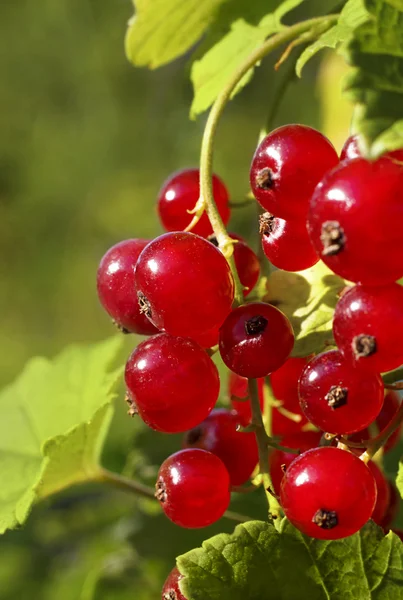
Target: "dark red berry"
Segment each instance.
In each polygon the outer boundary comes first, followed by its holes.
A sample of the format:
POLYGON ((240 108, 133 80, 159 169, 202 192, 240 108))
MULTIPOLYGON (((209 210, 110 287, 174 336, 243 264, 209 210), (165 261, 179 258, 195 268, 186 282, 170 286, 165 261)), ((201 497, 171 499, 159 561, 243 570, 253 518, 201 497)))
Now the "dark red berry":
POLYGON ((172 334, 192 337, 201 335, 220 326, 229 312, 234 298, 234 282, 227 262, 222 253, 208 241, 191 233, 167 233, 155 239, 142 252, 137 263, 135 275, 138 296, 142 309, 150 320, 160 329, 172 334))
POLYGON ((376 501, 376 484, 373 476, 366 464, 353 454, 344 450, 332 447, 321 447, 309 450, 295 459, 287 469, 281 484, 280 499, 285 514, 294 526, 307 535, 321 539, 340 539, 356 533, 371 517, 376 501))
POLYGON ((201 449, 186 449, 175 453, 165 460, 160 468, 156 485, 156 496, 159 501, 166 516, 177 525, 187 528, 200 528, 210 525, 222 517, 230 502, 230 482, 229 475, 222 461, 216 455, 201 449))
POLYGON ((324 177, 312 196, 308 220, 308 227, 314 246, 327 266, 338 275, 352 281, 370 285, 383 285, 391 283, 403 276, 403 238, 401 234, 403 227, 403 165, 389 158, 381 158, 374 162, 361 159, 343 162, 324 177))
POLYGON ((374 477, 377 488, 377 500, 371 517, 374 522, 381 526, 389 506, 390 498, 390 489, 389 484, 384 475, 375 462, 369 461, 368 466, 374 477))
POLYGON ((303 413, 300 406, 298 391, 298 383, 303 369, 312 356, 306 357, 290 358, 277 370, 270 375, 270 380, 274 397, 281 402, 281 406, 277 408, 272 408, 272 431, 273 435, 285 435, 293 433, 300 432, 302 428, 308 424, 308 420, 303 413))
POLYGON ((143 342, 133 351, 126 364, 125 377, 126 385, 130 396, 140 410, 153 413, 162 411, 166 411, 167 427, 166 431, 178 431, 190 429, 207 416, 213 407, 218 397, 219 391, 219 379, 217 369, 209 356, 197 343, 188 338, 182 338, 171 336, 167 334, 159 334, 143 342), (178 429, 172 429, 175 424, 175 409, 180 409, 185 411, 182 417, 182 426, 178 429))
POLYGON ((244 288, 243 293, 245 298, 253 289, 259 279, 260 271, 260 265, 258 257, 255 253, 246 243, 241 237, 231 232, 230 237, 239 241, 234 246, 234 255, 235 265, 241 282, 244 288))
MULTIPOLYGON (((296 454, 275 449, 271 451, 269 458, 269 465, 270 475, 274 491, 278 496, 280 493, 280 488, 283 477, 286 470, 296 457, 296 454)), ((306 431, 285 435, 281 440, 281 445, 288 448, 297 449, 302 453, 310 449, 318 446, 322 435, 322 432, 306 431)))
MULTIPOLYGON (((158 211, 161 222, 164 228, 168 231, 177 231, 184 230, 191 222, 193 215, 187 212, 194 208, 199 196, 199 169, 192 168, 179 171, 170 176, 164 183, 158 195, 158 211)), ((213 175, 212 183, 213 189, 213 194, 218 210, 225 225, 228 223, 230 217, 229 200, 228 192, 224 184, 219 177, 213 175)), ((214 233, 206 212, 192 230, 192 232, 201 236, 206 237, 214 233)))
POLYGON ((218 327, 213 329, 197 335, 194 335, 193 338, 202 348, 210 348, 218 344, 219 336, 219 331, 218 327))
POLYGON ((288 357, 292 350, 294 342, 294 337, 292 327, 285 315, 279 310, 271 305, 263 303, 252 303, 237 308, 230 313, 220 329, 219 347, 222 359, 229 369, 242 376, 252 378, 263 377, 280 367, 288 357))
MULTIPOLYGON (((348 160, 352 160, 356 158, 361 158, 362 155, 359 149, 358 142, 358 135, 353 135, 348 138, 345 143, 342 149, 340 156, 340 161, 348 160)), ((403 161, 403 150, 396 150, 386 153, 384 156, 400 161, 403 161)))
POLYGON ((359 431, 370 424, 378 416, 383 404, 384 398, 382 378, 376 373, 361 369, 352 365, 345 360, 339 351, 333 350, 314 357, 303 370, 299 383, 299 394, 301 407, 305 415, 315 426, 324 431, 335 434, 348 434, 359 431))
POLYGON ((186 600, 185 596, 181 593, 179 586, 179 582, 183 577, 180 573, 176 566, 174 567, 168 576, 163 586, 162 591, 161 600, 186 600))
POLYGON ((334 316, 333 329, 335 340, 339 348, 347 360, 379 372, 384 372, 398 368, 403 362, 403 287, 396 283, 383 286, 372 286, 356 285, 343 294, 337 304, 334 316))
MULTIPOLYGON (((248 388, 248 379, 231 372, 230 373, 228 387, 228 391, 232 407, 236 412, 242 425, 245 426, 251 422, 252 414, 248 388)), ((263 378, 258 378, 258 389, 260 405, 261 410, 263 411, 264 404, 263 391, 263 385, 264 381, 263 378)))
POLYGON ((211 452, 220 458, 229 472, 231 485, 236 486, 241 485, 249 479, 258 462, 258 453, 255 433, 244 433, 237 430, 241 423, 237 412, 224 409, 214 409, 206 419, 196 427, 185 434, 184 439, 184 448, 200 448, 211 452))
POLYGON ((388 481, 389 493, 389 503, 384 516, 379 524, 385 531, 388 531, 398 515, 400 506, 401 498, 399 493, 396 487, 392 482, 388 481))
POLYGON ((140 312, 134 278, 135 267, 140 253, 149 242, 149 240, 139 239, 130 239, 121 242, 110 248, 103 257, 100 263, 97 274, 97 288, 100 301, 107 312, 122 331, 144 335, 151 335, 158 331, 145 315, 140 312))
POLYGON ((250 181, 253 193, 261 205, 272 214, 285 219, 305 218, 308 208, 310 198, 316 186, 328 170, 337 165, 338 161, 337 153, 329 140, 316 130, 303 125, 292 124, 280 127, 265 137, 256 150, 252 163, 250 173, 250 181))
POLYGON ((260 232, 262 236, 262 247, 265 254, 268 259, 275 267, 288 271, 300 271, 311 267, 319 261, 319 257, 311 242, 304 220, 285 220, 274 216, 269 213, 264 213, 260 219, 260 232))

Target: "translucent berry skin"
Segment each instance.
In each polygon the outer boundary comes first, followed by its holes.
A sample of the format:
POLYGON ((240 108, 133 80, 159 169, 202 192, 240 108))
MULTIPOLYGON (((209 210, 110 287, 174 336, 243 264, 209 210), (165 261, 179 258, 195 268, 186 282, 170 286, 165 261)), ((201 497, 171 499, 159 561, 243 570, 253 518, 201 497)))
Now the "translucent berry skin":
MULTIPOLYGON (((158 213, 163 227, 168 231, 177 231, 184 230, 190 223, 193 217, 188 211, 193 209, 198 200, 200 191, 199 186, 199 169, 192 168, 182 170, 172 174, 164 183, 158 195, 158 213)), ((219 177, 213 175, 212 183, 213 189, 213 196, 222 219, 225 225, 228 223, 230 217, 229 196, 228 192, 224 184, 219 177)), ((192 230, 192 232, 201 236, 206 237, 214 233, 206 212, 192 230)))
MULTIPOLYGON (((188 338, 182 338, 171 336, 167 334, 160 334, 143 341, 133 352, 126 363, 125 380, 129 395, 138 407, 150 411, 172 410, 173 408, 187 406, 188 419, 193 421, 192 414, 193 407, 203 408, 204 415, 201 420, 206 417, 216 402, 219 392, 219 378, 216 366, 204 350, 195 342, 188 338)), ((185 430, 194 426, 193 422, 185 430)))
POLYGON ((129 239, 116 244, 108 250, 101 260, 97 273, 97 288, 99 299, 104 308, 119 327, 126 331, 143 335, 152 335, 158 331, 145 315, 140 312, 137 297, 137 292, 134 281, 135 266, 140 254, 149 241, 142 239, 129 239))
POLYGON ((319 261, 319 257, 316 252, 312 244, 304 220, 291 220, 287 221, 277 217, 265 218, 269 224, 265 227, 261 226, 262 236, 262 247, 264 252, 270 263, 280 269, 288 271, 300 271, 311 267, 319 261))
POLYGON ((135 280, 140 298, 146 299, 145 305, 146 314, 158 329, 165 331, 174 335, 193 337, 219 327, 229 312, 234 298, 234 283, 227 261, 221 252, 208 241, 191 233, 168 233, 157 238, 147 245, 142 252, 136 265, 135 280))
POLYGON ((338 157, 336 151, 328 139, 315 129, 302 125, 292 124, 277 128, 264 138, 258 147, 253 158, 250 173, 250 181, 252 190, 259 203, 269 212, 284 219, 295 219, 299 217, 305 218, 310 198, 316 186, 327 171, 338 164, 338 157))
POLYGON ((253 303, 236 308, 230 313, 220 329, 219 347, 222 359, 228 368, 239 375, 250 378, 264 377, 281 366, 288 357, 292 350, 294 342, 294 334, 290 323, 283 313, 273 306, 263 303, 253 303))
POLYGON ((305 534, 317 539, 340 539, 356 533, 371 517, 376 501, 376 483, 370 470, 357 456, 344 450, 333 447, 322 447, 309 450, 295 459, 288 468, 281 484, 280 499, 285 515, 295 527, 305 534), (312 520, 318 517, 318 511, 335 512, 335 517, 330 528, 321 527, 312 520))
POLYGON ((377 373, 358 368, 345 361, 340 352, 333 350, 314 357, 303 370, 299 383, 299 394, 301 407, 305 415, 315 426, 324 431, 336 434, 348 434, 356 432, 366 427, 378 416, 384 402, 383 381, 377 373))
POLYGON ((168 457, 160 467, 156 487, 156 494, 167 517, 176 524, 185 528, 199 528, 208 526, 220 519, 228 507, 230 500, 230 480, 229 475, 222 461, 216 455, 201 449, 184 449, 168 457))
MULTIPOLYGON (((352 160, 356 158, 361 158, 362 156, 358 146, 358 136, 354 135, 349 137, 346 141, 342 149, 340 156, 340 161, 348 160, 352 160)), ((403 150, 395 150, 385 154, 386 157, 392 158, 399 161, 403 161, 403 150)))
POLYGON ((377 500, 371 517, 374 522, 381 526, 389 506, 390 498, 390 489, 388 481, 376 463, 369 461, 368 466, 374 477, 377 489, 377 500))
POLYGON ((401 233, 403 225, 403 165, 388 158, 381 158, 374 162, 361 159, 343 162, 324 177, 312 196, 308 218, 308 229, 313 243, 318 253, 327 266, 338 275, 351 281, 368 285, 385 285, 393 282, 403 276, 403 237, 401 233))
POLYGON ((229 473, 231 485, 236 486, 241 485, 249 479, 258 462, 258 452, 255 434, 236 431, 241 422, 237 412, 226 409, 214 409, 207 418, 195 428, 185 434, 183 444, 184 448, 200 448, 213 453, 221 459, 229 473))
POLYGON ((166 580, 162 589, 161 600, 186 600, 185 596, 181 592, 179 586, 179 582, 183 577, 180 573, 176 566, 174 567, 168 576, 166 580))
POLYGON ((403 287, 396 283, 383 286, 372 286, 356 285, 343 294, 336 306, 333 324, 333 331, 336 343, 346 359, 352 362, 379 372, 384 372, 398 368, 403 362, 403 287), (371 348, 366 349, 361 346, 360 341, 363 336, 371 336, 371 348))
MULTIPOLYGON (((269 471, 274 491, 278 496, 280 493, 280 488, 284 473, 288 467, 296 457, 294 453, 285 452, 281 450, 273 449, 269 456, 269 471)), ((322 432, 306 431, 285 435, 281 440, 281 445, 288 448, 298 449, 302 453, 310 449, 318 446, 321 438, 322 432)))

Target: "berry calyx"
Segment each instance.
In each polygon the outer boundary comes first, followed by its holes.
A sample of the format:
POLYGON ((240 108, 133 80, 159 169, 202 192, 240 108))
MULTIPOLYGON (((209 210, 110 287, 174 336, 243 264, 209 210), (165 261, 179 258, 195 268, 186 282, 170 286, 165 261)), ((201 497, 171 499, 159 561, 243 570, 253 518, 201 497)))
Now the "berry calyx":
POLYGON ((169 574, 164 584, 162 589, 161 600, 186 600, 186 599, 181 592, 179 586, 179 582, 183 577, 180 573, 176 566, 174 567, 169 574))
POLYGON ((201 449, 184 449, 172 455, 164 461, 160 468, 156 485, 156 495, 166 516, 177 525, 187 528, 200 528, 210 525, 222 517, 230 502, 230 480, 229 475, 222 461, 216 455, 201 449))
POLYGON ((251 378, 264 377, 281 366, 289 356, 294 344, 294 337, 292 327, 285 315, 279 310, 271 305, 263 303, 253 303, 236 308, 230 313, 220 329, 219 345, 221 357, 229 369, 241 376, 251 378))
POLYGON ((377 491, 374 477, 367 465, 352 453, 333 447, 321 447, 309 450, 296 458, 287 469, 281 484, 280 499, 285 515, 295 527, 307 535, 320 539, 340 539, 351 535, 358 531, 371 517, 375 505, 377 491))
POLYGON ((234 281, 228 264, 222 253, 208 241, 191 233, 168 233, 157 238, 147 245, 141 254, 136 266, 135 281, 139 298, 147 315, 157 328, 171 334, 188 337, 199 336, 220 326, 229 312, 234 298, 234 281))
MULTIPOLYGON (((194 208, 199 197, 200 189, 200 174, 199 169, 192 168, 182 170, 172 174, 164 183, 158 195, 158 213, 163 227, 168 231, 177 231, 184 230, 191 223, 193 215, 188 212, 194 208)), ((217 208, 225 226, 228 222, 230 217, 229 200, 229 194, 224 184, 218 176, 213 175, 212 181, 213 195, 217 208)), ((205 213, 191 231, 201 236, 206 237, 212 234, 213 230, 209 220, 207 214, 205 213)))

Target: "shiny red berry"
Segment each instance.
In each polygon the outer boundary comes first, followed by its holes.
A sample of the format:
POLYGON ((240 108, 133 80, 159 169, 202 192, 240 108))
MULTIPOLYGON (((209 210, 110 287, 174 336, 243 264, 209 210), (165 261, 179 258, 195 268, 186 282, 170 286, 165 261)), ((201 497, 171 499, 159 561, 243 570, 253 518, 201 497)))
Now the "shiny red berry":
MULTIPOLYGON (((340 156, 340 161, 348 160, 352 160, 356 158, 361 158, 362 155, 359 149, 358 142, 358 135, 353 135, 348 138, 345 143, 342 149, 340 156)), ((403 161, 403 150, 396 150, 386 153, 384 156, 400 161, 403 161)))
POLYGON ((243 293, 245 298, 254 288, 259 278, 260 272, 260 265, 258 257, 254 252, 239 235, 231 233, 230 237, 239 241, 234 246, 234 259, 239 278, 244 288, 243 293))
POLYGON ((241 423, 238 414, 234 411, 222 408, 213 410, 207 418, 195 428, 186 433, 184 437, 184 448, 200 448, 211 452, 220 458, 229 472, 231 485, 236 486, 241 485, 249 479, 258 462, 258 452, 255 433, 242 433, 237 430, 241 423))
MULTIPOLYGON (((170 176, 164 183, 158 195, 158 211, 161 222, 164 228, 168 231, 177 231, 184 230, 190 223, 193 217, 188 211, 192 210, 195 206, 199 197, 199 169, 192 168, 179 171, 170 176)), ((219 177, 213 175, 212 183, 213 189, 213 194, 218 210, 225 225, 228 223, 230 217, 229 200, 228 192, 224 184, 219 177)), ((206 212, 192 230, 192 232, 201 236, 206 237, 214 232, 213 231, 206 212)))
POLYGON ((260 232, 262 236, 262 247, 265 254, 271 264, 280 269, 288 271, 300 271, 311 267, 319 261, 319 257, 311 242, 304 219, 294 220, 285 220, 274 216, 269 213, 264 213, 260 219, 260 232))
POLYGON ((133 352, 126 363, 125 378, 127 389, 132 400, 140 410, 155 412, 166 411, 167 427, 166 431, 172 431, 171 419, 174 421, 175 408, 185 410, 182 427, 176 431, 190 429, 207 416, 213 407, 218 397, 219 391, 219 379, 217 369, 209 356, 197 343, 188 338, 182 338, 171 336, 167 334, 158 334, 141 343, 133 352), (195 422, 195 414, 199 420, 195 422))
MULTIPOLYGON (((283 477, 286 470, 296 457, 296 454, 276 449, 273 449, 269 456, 269 470, 274 492, 278 495, 280 494, 280 488, 283 477)), ((281 445, 288 448, 297 449, 302 453, 319 445, 321 439, 322 433, 313 431, 306 431, 285 435, 281 440, 281 445)))
POLYGON ((136 266, 135 279, 139 301, 143 311, 157 328, 173 335, 190 336, 199 336, 221 325, 231 308, 234 296, 234 284, 228 263, 221 252, 205 239, 191 233, 168 233, 157 238, 147 245, 141 254, 136 266))
POLYGON ((320 539, 340 539, 356 533, 371 517, 376 501, 376 484, 373 476, 366 464, 353 454, 344 450, 332 447, 321 447, 309 450, 295 459, 288 468, 281 484, 280 499, 285 515, 297 529, 309 536, 320 539))
POLYGON ((169 574, 166 580, 162 589, 161 600, 186 600, 185 596, 181 593, 179 586, 179 582, 183 577, 180 573, 176 566, 174 567, 169 574))
POLYGON ((208 526, 220 519, 228 507, 230 500, 230 480, 229 475, 222 461, 216 455, 201 449, 184 449, 172 455, 164 461, 160 468, 156 485, 156 496, 159 501, 166 516, 177 525, 187 528, 199 528, 208 526))
POLYGON ((403 229, 403 165, 389 158, 381 158, 374 162, 361 159, 343 162, 324 177, 312 196, 308 218, 308 227, 312 241, 318 253, 327 266, 338 275, 352 281, 370 285, 384 285, 395 281, 403 276, 403 237, 401 233, 403 229))
POLYGON ((361 369, 352 365, 345 360, 339 351, 333 350, 321 354, 313 358, 304 369, 301 375, 299 383, 299 394, 301 407, 305 415, 315 426, 324 431, 335 434, 349 434, 359 431, 370 424, 378 415, 383 405, 384 397, 382 380, 377 373, 361 369))
POLYGON ((336 343, 346 359, 352 362, 379 372, 384 372, 398 368, 403 362, 403 287, 396 283, 383 286, 372 286, 356 285, 343 294, 337 304, 334 316, 333 331, 336 343))
POLYGON ((140 312, 137 297, 137 292, 134 281, 134 271, 140 253, 149 242, 149 240, 139 239, 130 239, 121 242, 110 248, 103 257, 100 263, 97 274, 97 288, 100 301, 107 312, 122 331, 145 335, 151 335, 158 331, 145 315, 140 312))
POLYGON ((285 315, 274 306, 263 303, 253 303, 236 308, 230 313, 220 329, 220 335, 219 344, 221 356, 224 362, 230 370, 244 377, 253 378, 263 377, 280 367, 288 357, 292 350, 294 343, 294 335, 291 325, 285 315))
POLYGON ((387 512, 390 500, 390 489, 389 484, 383 473, 376 463, 369 461, 368 466, 374 477, 377 489, 377 500, 371 517, 374 522, 381 526, 387 512))
POLYGON ((250 181, 253 193, 261 205, 272 214, 285 219, 305 218, 310 198, 316 186, 328 170, 337 165, 338 161, 337 153, 328 139, 316 130, 303 125, 293 124, 279 127, 265 137, 258 147, 253 158, 250 173, 250 181))

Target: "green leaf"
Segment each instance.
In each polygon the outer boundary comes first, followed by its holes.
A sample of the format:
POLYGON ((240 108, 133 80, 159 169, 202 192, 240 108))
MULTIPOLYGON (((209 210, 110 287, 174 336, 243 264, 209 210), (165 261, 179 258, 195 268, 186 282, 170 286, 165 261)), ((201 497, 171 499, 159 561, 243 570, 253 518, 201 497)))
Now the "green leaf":
POLYGON ((342 51, 348 62, 354 67, 345 79, 344 90, 348 98, 356 105, 353 122, 353 132, 361 134, 363 151, 370 157, 376 157, 388 150, 392 150, 403 147, 403 2, 399 0, 364 0, 364 4, 371 17, 367 22, 356 28, 349 43, 342 51))
MULTIPOLYGON (((230 31, 199 60, 194 62, 191 74, 194 90, 194 98, 191 108, 191 118, 195 118, 199 114, 207 109, 215 100, 229 78, 241 63, 256 49, 260 46, 268 36, 282 30, 285 26, 280 22, 283 16, 304 0, 288 0, 280 5, 275 11, 267 15, 256 25, 251 25, 243 19, 239 19, 233 23, 230 31)), ((242 79, 237 86, 232 95, 233 96, 237 93, 250 81, 253 76, 254 69, 251 69, 242 79)))
POLYGON ((403 461, 402 459, 399 463, 399 468, 396 480, 396 485, 401 496, 403 499, 403 461))
POLYGON ((330 600, 397 600, 403 598, 403 545, 399 538, 391 532, 385 537, 381 529, 371 521, 358 533, 348 538, 334 541, 321 541, 304 536, 284 519, 279 534, 271 524, 258 521, 252 521, 237 527, 232 535, 221 534, 204 542, 202 548, 193 550, 177 559, 179 570, 185 576, 179 585, 188 600, 308 600, 330 600))
POLYGON ((335 48, 350 37, 354 29, 369 19, 369 15, 364 6, 364 0, 348 0, 340 13, 340 17, 336 25, 335 25, 324 33, 312 44, 303 51, 296 64, 296 74, 301 77, 302 70, 306 63, 316 54, 321 50, 325 48, 335 48))
POLYGON ((122 369, 110 373, 110 364, 115 359, 121 344, 121 338, 116 337, 91 346, 70 346, 52 361, 42 358, 33 358, 16 381, 0 393, 0 406, 3 414, 8 416, 0 421, 0 468, 2 475, 2 488, 0 494, 0 533, 24 523, 35 500, 55 492, 75 483, 91 479, 97 468, 99 456, 113 410, 111 404, 114 396, 111 389, 122 369))
POLYGON ((125 42, 126 53, 130 62, 137 66, 147 66, 151 68, 156 68, 173 60, 187 51, 201 36, 213 18, 219 6, 228 0, 135 0, 136 15, 130 20, 125 42))
POLYGON ((320 260, 316 265, 309 269, 295 273, 278 270, 273 272, 269 278, 267 295, 265 299, 276 306, 285 313, 290 320, 294 329, 295 337, 295 343, 292 356, 305 356, 322 350, 333 343, 332 324, 334 309, 338 299, 338 294, 346 285, 345 281, 330 271, 320 260))

